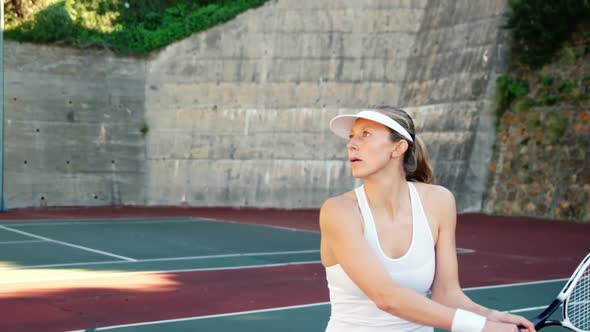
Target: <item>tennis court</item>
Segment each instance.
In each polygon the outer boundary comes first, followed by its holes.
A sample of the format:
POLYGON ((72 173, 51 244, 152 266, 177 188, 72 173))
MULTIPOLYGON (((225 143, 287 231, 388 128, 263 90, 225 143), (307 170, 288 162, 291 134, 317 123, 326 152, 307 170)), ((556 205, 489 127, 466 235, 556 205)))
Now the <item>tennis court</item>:
MULTIPOLYGON (((177 331, 275 331, 279 330, 292 331, 323 331, 330 311, 328 302, 306 305, 266 310, 206 316, 174 320, 148 322, 95 329, 97 331, 177 331)), ((527 283, 466 289, 466 293, 480 304, 528 316, 533 316, 539 313, 544 306, 539 306, 559 292, 563 286, 565 280, 554 280, 552 281, 527 283)), ((559 328, 549 327, 547 331, 553 330, 558 332, 559 328)), ((560 313, 556 313, 554 317, 560 317, 560 313)))
MULTIPOLYGON (((277 227, 277 220, 266 220, 262 211, 255 223, 220 221, 198 217, 165 217, 113 219, 66 219, 6 221, 0 224, 0 308, 5 318, 0 321, 0 330, 5 331, 201 331, 323 331, 329 315, 328 296, 323 268, 319 262, 319 234, 317 230, 297 229, 292 222, 277 227)), ((567 225, 541 222, 541 227, 556 226, 570 235, 563 236, 552 255, 538 249, 536 258, 526 251, 528 244, 513 249, 498 242, 497 237, 489 228, 491 220, 464 222, 465 227, 459 227, 458 243, 462 282, 470 296, 480 303, 502 310, 514 310, 530 317, 555 296, 577 263, 577 253, 587 252, 590 228, 575 224, 567 225), (490 250, 485 239, 473 237, 474 227, 484 228, 478 234, 496 237, 496 250, 490 250), (527 264, 524 270, 514 271, 513 265, 527 264), (511 250, 521 251, 521 257, 515 257, 511 250), (510 284, 502 286, 493 286, 497 283, 510 284)), ((521 227, 529 224, 497 221, 494 229, 511 234, 517 234, 504 226, 521 227)))

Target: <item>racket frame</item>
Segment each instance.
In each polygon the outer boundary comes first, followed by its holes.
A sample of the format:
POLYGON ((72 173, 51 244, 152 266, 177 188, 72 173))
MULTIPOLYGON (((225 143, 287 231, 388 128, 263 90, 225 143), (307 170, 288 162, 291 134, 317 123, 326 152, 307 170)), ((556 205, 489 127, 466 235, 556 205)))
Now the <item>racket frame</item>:
POLYGON ((585 270, 590 266, 590 252, 580 264, 568 282, 564 288, 564 289, 568 288, 565 292, 560 293, 560 295, 563 293, 563 316, 564 318, 561 325, 572 330, 577 331, 585 331, 577 328, 571 323, 567 310, 568 305, 569 297, 580 279, 584 274, 585 270))
POLYGON ((567 304, 568 298, 577 283, 583 274, 583 273, 590 264, 590 252, 581 262, 576 269, 561 291, 549 306, 540 314, 532 319, 531 322, 535 325, 535 329, 539 330, 544 327, 549 326, 561 326, 577 332, 581 331, 572 325, 567 314, 567 304), (563 321, 549 320, 548 319, 557 309, 563 302, 563 321))

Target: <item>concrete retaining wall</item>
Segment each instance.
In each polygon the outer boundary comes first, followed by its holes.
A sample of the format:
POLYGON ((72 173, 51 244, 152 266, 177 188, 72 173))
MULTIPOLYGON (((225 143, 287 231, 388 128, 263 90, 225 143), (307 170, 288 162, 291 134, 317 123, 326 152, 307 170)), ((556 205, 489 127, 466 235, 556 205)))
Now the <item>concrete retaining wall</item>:
POLYGON ((7 42, 5 48, 5 200, 7 208, 34 206, 58 206, 138 204, 145 204, 146 144, 140 132, 145 112, 144 80, 145 63, 139 60, 115 57, 104 51, 82 51, 49 46, 30 45, 7 42))
POLYGON ((7 120, 32 122, 43 113, 56 129, 45 134, 59 137, 53 143, 38 133, 20 134, 21 130, 7 129, 12 142, 22 141, 21 147, 9 147, 8 154, 18 160, 7 166, 9 172, 22 178, 6 184, 8 207, 38 204, 40 194, 48 193, 48 205, 129 204, 216 206, 249 206, 295 208, 317 207, 328 197, 351 189, 358 184, 350 175, 343 141, 328 132, 328 119, 339 113, 352 113, 375 103, 406 106, 415 119, 419 133, 427 143, 440 183, 455 192, 460 210, 480 210, 494 134, 488 94, 501 67, 505 36, 499 31, 506 5, 505 1, 325 0, 279 0, 247 12, 228 23, 175 43, 143 60, 114 57, 106 53, 14 44, 12 54, 7 60, 7 120), (65 156, 78 154, 85 167, 57 167, 65 156), (21 159, 38 153, 46 160, 36 168, 22 165, 21 159), (74 140, 56 132, 71 133, 75 129, 84 133, 74 140), (27 66, 18 66, 20 53, 29 54, 27 66), (138 131, 144 120, 150 129, 144 138, 138 131), (27 101, 21 106, 10 98, 18 94, 27 101), (69 112, 74 108, 76 122, 67 121, 69 112), (42 93, 58 100, 47 103, 42 93), (22 116, 19 107, 33 112, 22 116), (72 141, 72 152, 62 148, 72 141), (61 69, 50 71, 56 61, 61 69), (17 92, 25 85, 28 92, 17 92), (63 179, 66 185, 52 179, 63 179))

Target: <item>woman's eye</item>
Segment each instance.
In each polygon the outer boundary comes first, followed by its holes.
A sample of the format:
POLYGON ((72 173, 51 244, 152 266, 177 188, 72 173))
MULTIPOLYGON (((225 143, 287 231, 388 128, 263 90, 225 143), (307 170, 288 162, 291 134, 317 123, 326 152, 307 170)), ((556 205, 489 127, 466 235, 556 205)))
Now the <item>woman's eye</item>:
POLYGON ((363 134, 363 136, 367 137, 365 136, 370 136, 370 133, 368 131, 364 131, 363 134))

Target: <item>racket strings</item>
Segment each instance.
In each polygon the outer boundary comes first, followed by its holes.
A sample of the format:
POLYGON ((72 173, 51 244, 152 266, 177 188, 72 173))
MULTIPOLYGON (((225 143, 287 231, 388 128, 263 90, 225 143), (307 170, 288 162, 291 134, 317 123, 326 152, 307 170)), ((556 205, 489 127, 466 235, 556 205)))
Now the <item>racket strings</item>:
POLYGON ((568 299, 566 309, 567 316, 572 324, 572 325, 581 330, 586 331, 590 331, 590 266, 587 266, 578 282, 577 282, 568 299))

